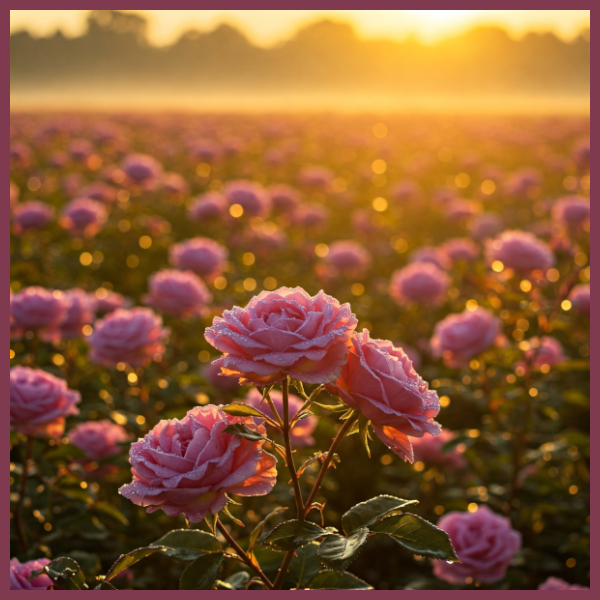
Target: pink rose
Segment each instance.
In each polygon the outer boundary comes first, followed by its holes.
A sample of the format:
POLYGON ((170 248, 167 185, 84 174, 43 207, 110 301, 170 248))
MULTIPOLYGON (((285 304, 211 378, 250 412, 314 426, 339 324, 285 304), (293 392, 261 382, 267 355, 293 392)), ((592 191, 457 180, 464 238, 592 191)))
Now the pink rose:
POLYGON ((360 244, 351 240, 341 240, 332 243, 329 248, 329 252, 324 260, 328 264, 342 271, 347 271, 362 272, 368 267, 371 261, 371 254, 360 244))
POLYGON ((93 300, 95 313, 104 313, 111 312, 119 308, 128 308, 134 303, 129 299, 118 293, 106 290, 105 288, 99 288, 94 294, 90 294, 93 300))
POLYGON ((45 202, 35 201, 28 201, 21 204, 17 204, 13 210, 13 219, 14 229, 16 233, 22 233, 28 231, 37 230, 43 228, 51 221, 54 216, 54 208, 45 202))
POLYGON ((581 314, 589 315, 591 306, 590 301, 590 284, 580 284, 573 287, 570 292, 568 298, 570 300, 575 311, 581 314))
POLYGON ((63 292, 69 304, 66 315, 60 326, 60 334, 63 339, 78 338, 83 336, 83 327, 92 323, 95 317, 94 312, 95 307, 94 302, 91 296, 83 290, 79 288, 76 288, 63 292))
POLYGON ((548 336, 544 336, 541 338, 537 337, 533 337, 528 340, 530 347, 524 354, 526 359, 534 368, 538 368, 543 365, 554 366, 563 362, 566 360, 562 346, 556 338, 548 336))
POLYGON ((349 407, 360 411, 371 423, 373 429, 382 442, 401 458, 412 463, 414 459, 412 447, 409 437, 420 437, 427 433, 438 435, 442 429, 433 419, 440 411, 439 399, 436 392, 428 389, 428 384, 416 373, 409 358, 401 348, 394 347, 391 341, 371 339, 368 330, 364 329, 361 334, 355 333, 351 339, 352 343, 347 362, 342 368, 341 374, 337 381, 327 387, 328 391, 339 396, 349 407))
POLYGON ((449 258, 442 248, 439 248, 427 246, 423 246, 412 252, 409 258, 409 263, 432 263, 440 269, 447 270, 452 266, 449 258))
POLYGON ((395 271, 392 275, 389 292, 392 297, 400 306, 410 301, 434 305, 439 305, 443 303, 451 280, 446 273, 430 262, 416 262, 408 265, 402 269, 395 271))
POLYGON ((504 227, 499 216, 493 213, 484 213, 473 219, 470 225, 469 230, 474 239, 480 240, 496 234, 504 227))
POLYGON ((67 204, 63 211, 63 215, 60 220, 61 226, 70 231, 73 235, 80 236, 93 237, 101 228, 107 218, 107 212, 105 206, 102 202, 88 198, 78 198, 67 204))
POLYGON ((554 205, 552 211, 552 215, 555 220, 562 222, 571 227, 577 227, 590 217, 590 203, 587 198, 579 196, 570 196, 558 200, 554 205))
POLYGON ((124 362, 134 367, 148 365, 155 355, 161 355, 165 349, 162 343, 170 331, 162 327, 162 319, 149 308, 136 307, 130 310, 124 309, 118 309, 96 322, 94 330, 88 339, 91 347, 90 358, 93 362, 113 366, 120 362, 124 362))
POLYGON ((205 277, 216 277, 221 273, 227 260, 228 252, 225 247, 211 239, 198 237, 171 246, 169 253, 169 257, 170 263, 180 269, 193 271, 199 275, 205 277))
POLYGON ((161 176, 162 170, 162 165, 155 159, 151 156, 143 154, 131 154, 124 159, 121 168, 128 178, 135 183, 139 184, 151 182, 161 176))
POLYGON ((228 200, 223 194, 216 192, 209 192, 196 197, 189 207, 188 212, 192 220, 200 222, 205 220, 221 218, 226 214, 228 205, 228 200))
POLYGON ((268 190, 272 203, 275 208, 284 212, 290 212, 301 203, 301 195, 298 190, 290 186, 283 184, 277 184, 269 186, 268 190))
POLYGON ((334 179, 335 175, 329 168, 317 165, 307 165, 300 170, 298 177, 300 183, 308 187, 316 189, 326 190, 330 185, 334 179))
POLYGON ((33 560, 22 563, 16 558, 10 559, 10 590, 18 590, 45 591, 50 586, 54 584, 48 575, 44 574, 38 576, 29 581, 29 577, 32 572, 43 569, 46 565, 50 563, 50 559, 42 558, 33 560))
POLYGON ((118 444, 127 441, 130 436, 123 427, 106 419, 98 421, 89 421, 79 424, 68 432, 68 437, 71 443, 83 451, 90 460, 98 460, 121 453, 121 449, 118 444))
POLYGON ((239 204, 244 209, 244 213, 249 216, 259 216, 264 217, 268 215, 271 209, 271 200, 269 195, 261 185, 250 181, 242 180, 228 182, 224 188, 224 193, 232 204, 239 204))
POLYGON ((106 183, 102 182, 95 182, 83 188, 79 193, 80 196, 103 202, 107 204, 113 203, 117 201, 117 190, 106 183))
POLYGON ((549 577, 547 580, 538 586, 538 590, 558 590, 562 591, 567 590, 589 590, 590 588, 582 586, 575 584, 569 584, 563 580, 559 578, 555 577, 549 577))
POLYGON ((305 204, 300 206, 292 213, 291 217, 294 224, 308 229, 318 227, 324 224, 328 220, 329 212, 324 206, 312 204, 305 204))
POLYGON ((470 238, 454 238, 449 240, 448 240, 442 245, 441 249, 453 263, 460 261, 472 262, 476 260, 479 254, 479 248, 470 238))
POLYGON ((415 460, 428 464, 433 464, 442 466, 451 469, 460 469, 466 467, 467 463, 463 456, 465 448, 464 445, 455 446, 451 451, 444 452, 443 446, 455 438, 457 434, 445 429, 439 435, 433 436, 426 433, 423 437, 412 439, 415 460))
POLYGON ((66 416, 80 413, 75 405, 81 401, 81 397, 78 391, 68 389, 66 382, 42 370, 19 366, 10 369, 10 425, 11 429, 30 435, 39 435, 59 438, 64 430, 66 416))
POLYGON ((448 564, 445 560, 434 560, 434 576, 453 584, 464 584, 467 578, 486 583, 495 583, 504 577, 511 560, 521 547, 521 534, 512 528, 509 520, 496 514, 486 506, 481 506, 474 512, 450 512, 440 519, 437 526, 447 532, 450 537, 457 555, 461 562, 448 564))
MULTIPOLYGON (((315 440, 311 435, 316 427, 318 422, 317 417, 313 415, 299 421, 294 425, 290 431, 290 437, 293 447, 303 447, 310 446, 315 444, 315 440)), ((261 405, 262 397, 262 393, 254 387, 249 390, 244 402, 256 408, 268 416, 275 417, 266 400, 261 405)), ((301 398, 293 394, 288 394, 289 417, 291 422, 305 402, 301 398)), ((270 397, 276 410, 281 417, 283 417, 283 395, 281 391, 273 389, 270 393, 270 397)), ((258 425, 265 420, 258 418, 253 418, 258 425)))
POLYGON ((451 314, 436 324, 431 344, 434 356, 443 357, 446 364, 452 367, 458 367, 465 366, 472 357, 489 348, 500 343, 501 335, 501 321, 485 308, 477 307, 474 311, 466 310, 459 314, 451 314))
POLYGON ((242 422, 251 429, 264 434, 264 426, 257 426, 251 418, 234 417, 223 412, 218 406, 208 405, 191 409, 182 420, 175 419, 160 421, 143 439, 131 445, 130 460, 132 466, 133 482, 119 488, 119 493, 132 501, 136 505, 148 507, 147 512, 154 512, 161 509, 169 516, 184 514, 189 521, 194 523, 202 521, 208 513, 216 514, 227 505, 227 493, 243 496, 257 496, 269 494, 276 482, 276 458, 262 450, 263 441, 253 441, 223 432, 228 425, 242 422))
POLYGON ((215 317, 212 327, 206 328, 205 337, 210 344, 225 354, 213 363, 220 366, 224 375, 240 377, 240 383, 253 383, 257 385, 265 385, 283 380, 287 375, 307 383, 327 383, 336 380, 347 357, 349 341, 357 321, 348 303, 341 305, 337 300, 321 291, 313 297, 300 287, 292 288, 283 287, 271 292, 264 291, 251 299, 246 308, 235 307, 231 310, 225 310, 222 317, 215 317))
POLYGON ((551 267, 555 261, 554 255, 548 246, 531 233, 517 230, 511 231, 503 231, 496 239, 486 241, 486 255, 489 262, 500 261, 504 266, 518 271, 527 272, 538 269, 545 270, 551 267))
POLYGON ((206 314, 207 310, 206 305, 212 300, 212 296, 200 278, 191 271, 181 271, 165 269, 150 276, 150 293, 144 296, 143 302, 166 314, 181 317, 198 316, 206 314))
POLYGON ((175 194, 185 194, 188 192, 189 188, 188 184, 184 178, 180 174, 173 172, 168 172, 163 174, 161 183, 163 188, 168 192, 175 194))
POLYGON ((55 340, 60 338, 59 326, 65 319, 69 306, 69 301, 64 293, 57 290, 52 291, 33 285, 10 297, 10 314, 16 329, 27 331, 37 331, 43 339, 55 340))

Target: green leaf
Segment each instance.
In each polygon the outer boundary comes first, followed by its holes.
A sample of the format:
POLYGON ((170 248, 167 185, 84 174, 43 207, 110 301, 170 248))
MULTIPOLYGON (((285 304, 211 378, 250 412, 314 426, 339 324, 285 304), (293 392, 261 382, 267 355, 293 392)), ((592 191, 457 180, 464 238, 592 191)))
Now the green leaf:
POLYGON ((228 517, 237 525, 241 527, 245 527, 245 526, 242 521, 236 518, 229 510, 228 506, 226 505, 222 510, 223 513, 228 517))
POLYGON ((268 439, 261 434, 249 428, 244 424, 240 423, 236 423, 228 426, 224 429, 224 432, 229 434, 236 435, 251 441, 265 441, 268 439))
POLYGON ((288 568, 288 572, 283 587, 298 588, 306 587, 311 579, 322 569, 322 565, 317 555, 317 551, 319 547, 319 542, 311 542, 298 549, 297 548, 288 568))
POLYGON ((263 520, 258 523, 252 531, 249 537, 249 542, 248 551, 250 551, 257 543, 269 519, 280 512, 287 510, 287 507, 277 507, 266 516, 263 520))
POLYGON ((310 412, 312 411, 305 410, 295 415, 290 425, 292 427, 298 422, 303 419, 313 416, 314 413, 310 412))
POLYGON ((98 502, 93 505, 92 509, 99 511, 108 515, 123 525, 127 526, 129 523, 128 519, 123 514, 120 510, 113 506, 105 502, 98 502))
POLYGON ((347 406, 346 405, 341 403, 337 404, 328 404, 317 402, 313 400, 311 403, 316 405, 327 410, 333 411, 337 411, 346 410, 347 406))
POLYGON ((338 571, 344 571, 349 564, 356 558, 362 546, 367 540, 369 533, 368 528, 363 528, 355 531, 348 537, 335 535, 329 536, 322 542, 317 552, 318 556, 322 563, 326 568, 338 571))
POLYGON ((333 528, 328 528, 324 529, 312 522, 295 520, 291 520, 281 524, 274 528, 264 540, 263 543, 269 544, 275 548, 284 551, 293 550, 309 542, 324 536, 330 535, 338 531, 333 528))
POLYGON ((405 506, 417 504, 418 500, 407 500, 387 495, 381 495, 356 505, 347 511, 342 517, 342 527, 347 536, 359 528, 367 527, 386 516, 392 512, 404 508, 405 506))
POLYGON ((157 552, 161 552, 165 551, 165 548, 161 546, 150 546, 146 547, 142 547, 120 556, 117 560, 111 567, 104 580, 109 581, 115 577, 124 570, 146 557, 157 552))
POLYGON ((369 427, 370 421, 365 417, 361 414, 358 421, 359 427, 359 432, 361 441, 366 450, 368 457, 371 458, 370 448, 368 443, 369 437, 369 427))
POLYGON ((46 573, 54 583, 66 590, 81 590, 85 589, 85 578, 79 564, 71 558, 65 557, 60 557, 45 565, 43 569, 34 571, 29 575, 29 581, 41 574, 46 573))
POLYGON ((589 396, 585 395, 581 391, 574 389, 566 390, 562 395, 564 400, 570 403, 578 405, 584 408, 589 409, 590 405, 590 400, 589 396))
POLYGON ((357 577, 348 572, 342 573, 331 571, 321 571, 310 581, 307 589, 315 590, 319 589, 326 590, 342 589, 345 590, 370 590, 374 588, 357 577))
POLYGON ((240 403, 233 403, 229 405, 221 406, 222 411, 234 416, 245 417, 257 417, 266 421, 270 424, 277 427, 279 425, 274 420, 252 406, 240 403))
POLYGON ((184 572, 180 580, 179 590, 212 590, 216 578, 223 559, 223 552, 216 552, 201 556, 194 561, 184 572))
POLYGON ((249 574, 245 571, 239 571, 226 579, 223 583, 230 587, 225 589, 243 590, 251 578, 249 574))
POLYGON ((375 524, 370 527, 371 532, 385 534, 389 536, 402 546, 415 554, 432 558, 455 562, 460 562, 455 552, 448 534, 431 523, 416 515, 404 513, 399 515, 391 516, 375 524))
POLYGON ((165 555, 171 558, 184 561, 190 561, 195 560, 203 555, 221 552, 222 548, 220 543, 213 535, 199 530, 191 529, 180 529, 171 531, 161 538, 150 545, 166 547, 165 555))

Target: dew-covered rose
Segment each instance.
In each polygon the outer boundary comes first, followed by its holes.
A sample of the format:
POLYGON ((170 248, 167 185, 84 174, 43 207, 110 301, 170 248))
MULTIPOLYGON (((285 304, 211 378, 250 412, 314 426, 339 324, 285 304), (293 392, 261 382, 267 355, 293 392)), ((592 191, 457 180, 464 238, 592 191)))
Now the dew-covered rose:
POLYGON ((528 362, 534 367, 538 368, 544 365, 554 366, 563 362, 566 360, 562 345, 556 338, 549 336, 533 337, 528 340, 530 347, 524 354, 528 362))
POLYGON ((489 348, 500 343, 501 339, 501 321, 488 310, 482 307, 478 307, 472 311, 467 309, 461 313, 449 315, 436 324, 431 343, 433 354, 438 357, 443 357, 445 362, 448 366, 455 367, 465 366, 472 357, 489 348))
POLYGON ((40 229, 46 226, 54 218, 54 208, 50 205, 44 202, 34 200, 18 204, 13 209, 13 226, 16 233, 20 233, 40 229))
POLYGON ((83 336, 83 327, 92 323, 95 317, 94 312, 95 307, 93 299, 88 293, 78 287, 70 290, 65 291, 64 294, 69 304, 64 320, 60 324, 60 332, 61 338, 65 339, 78 338, 83 336))
POLYGON ((78 198, 67 204, 63 211, 60 221, 61 226, 68 230, 74 235, 92 237, 100 230, 107 218, 107 212, 105 206, 102 202, 88 198, 78 198))
POLYGON ((228 252, 226 248, 217 242, 208 238, 195 238, 172 245, 169 251, 169 259, 171 264, 182 270, 190 270, 204 277, 215 277, 221 273, 227 260, 228 252))
POLYGON ((580 284, 573 287, 570 292, 568 298, 572 305, 574 310, 580 314, 589 315, 591 306, 590 301, 590 284, 580 284))
POLYGON ((68 432, 68 437, 71 443, 83 451, 90 460, 98 460, 121 453, 121 449, 118 443, 128 441, 129 435, 123 427, 109 420, 105 419, 98 421, 89 421, 78 424, 68 432))
POLYGON ((234 417, 223 412, 218 406, 208 405, 191 409, 182 420, 174 419, 161 421, 142 439, 131 445, 130 460, 132 466, 133 482, 119 488, 119 493, 137 505, 147 507, 148 513, 162 509, 169 517, 184 514, 189 521, 194 523, 202 521, 208 513, 216 514, 227 505, 227 493, 243 496, 259 496, 269 494, 276 482, 276 458, 261 449, 263 441, 252 441, 223 431, 231 424, 244 423, 249 429, 265 434, 264 426, 257 426, 251 418, 234 417))
POLYGON ((271 206, 271 199, 268 193, 261 185, 251 181, 241 180, 236 181, 232 181, 226 184, 223 191, 231 204, 239 204, 243 209, 245 214, 249 216, 256 216, 265 217, 270 212, 271 206))
POLYGON ((264 385, 280 381, 289 376, 307 383, 327 383, 336 380, 347 357, 349 341, 357 321, 348 304, 341 304, 334 298, 321 291, 313 297, 300 287, 292 288, 283 287, 271 292, 264 291, 252 298, 245 308, 235 307, 224 312, 222 317, 215 317, 212 326, 206 329, 205 337, 209 343, 225 355, 213 362, 221 367, 223 374, 240 378, 240 382, 264 385))
POLYGON ((563 580, 559 578, 555 577, 549 577, 548 579, 538 586, 538 590, 550 590, 554 591, 557 590, 561 591, 572 590, 590 590, 590 588, 578 585, 579 584, 570 584, 563 580))
MULTIPOLYGON (((311 435, 317 426, 318 420, 316 416, 312 415, 295 423, 290 432, 290 439, 293 447, 303 447, 310 446, 315 444, 315 440, 311 435)), ((261 391, 254 387, 249 390, 244 402, 251 405, 270 417, 275 418, 275 417, 266 399, 263 403, 263 397, 261 391)), ((304 403, 302 399, 294 394, 288 393, 289 420, 292 421, 304 403)), ((283 418, 284 411, 283 406, 283 395, 281 391, 272 388, 269 394, 275 408, 279 415, 283 418)), ((255 417, 255 422, 261 423, 265 420, 255 417)))
POLYGON ((410 301, 426 304, 437 305, 443 303, 451 280, 446 273, 430 262, 414 262, 401 269, 396 271, 392 275, 389 290, 390 295, 400 306, 410 301))
POLYGON ((457 435, 445 428, 439 435, 433 436, 426 433, 422 438, 415 438, 412 442, 415 460, 420 461, 426 464, 438 465, 452 469, 460 469, 466 467, 467 463, 463 455, 465 448, 464 444, 460 444, 447 451, 443 450, 444 445, 452 441, 457 435))
POLYGON ((90 359, 94 362, 110 366, 123 362, 134 367, 147 365, 156 354, 163 354, 164 348, 163 342, 170 330, 162 327, 162 319, 149 308, 136 307, 130 310, 126 309, 118 309, 96 322, 94 330, 88 339, 91 348, 90 359))
POLYGON ((10 590, 46 591, 49 586, 54 584, 48 575, 42 574, 29 581, 29 577, 32 572, 40 570, 50 563, 50 559, 42 558, 33 560, 22 563, 16 558, 10 559, 10 590))
POLYGON ((212 296, 200 278, 191 271, 182 271, 166 269, 153 274, 150 278, 149 284, 150 292, 144 296, 144 302, 155 309, 166 314, 181 317, 200 316, 207 312, 207 304, 212 300, 212 296))
POLYGON ((57 290, 48 290, 38 286, 31 286, 10 297, 10 314, 15 328, 24 331, 36 331, 46 340, 60 339, 59 325, 65 320, 69 306, 69 302, 65 294, 57 290))
POLYGON ((19 366, 10 369, 10 429, 30 435, 40 435, 50 437, 60 437, 64 430, 66 416, 80 413, 75 405, 80 402, 81 397, 78 391, 68 389, 66 381, 58 378, 42 370, 19 366))
POLYGON ((505 267, 522 272, 527 272, 538 269, 546 270, 554 264, 555 258, 549 247, 532 233, 515 230, 502 232, 496 239, 486 241, 486 255, 489 262, 500 261, 505 267))
POLYGON ((456 553, 461 562, 449 564, 442 560, 434 560, 434 576, 453 584, 464 584, 467 578, 489 584, 497 582, 503 578, 512 559, 521 547, 521 534, 512 528, 508 519, 496 514, 486 506, 480 506, 474 513, 453 511, 445 515, 438 521, 437 526, 448 533, 456 553))
POLYGON ((415 371, 411 361, 402 349, 393 346, 392 341, 371 339, 368 330, 364 329, 362 333, 354 333, 347 363, 342 368, 341 375, 334 383, 327 386, 328 391, 339 396, 349 407, 359 410, 371 423, 373 429, 382 442, 401 458, 412 463, 414 458, 410 437, 420 437, 427 433, 437 436, 441 430, 439 424, 433 420, 440 410, 439 398, 435 391, 429 390, 428 385, 415 371))

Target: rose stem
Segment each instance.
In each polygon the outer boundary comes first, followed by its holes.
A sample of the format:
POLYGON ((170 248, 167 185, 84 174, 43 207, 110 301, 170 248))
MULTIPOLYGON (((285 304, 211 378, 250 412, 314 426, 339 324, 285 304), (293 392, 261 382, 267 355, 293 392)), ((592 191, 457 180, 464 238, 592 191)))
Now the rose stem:
POLYGON ((32 459, 34 443, 34 438, 27 435, 26 442, 25 458, 22 466, 21 487, 19 498, 15 512, 15 520, 17 527, 20 543, 24 552, 27 552, 27 541, 22 516, 23 506, 27 491, 27 483, 29 471, 32 459))
MULTIPOLYGON (((328 452, 324 460, 320 471, 316 481, 309 497, 305 504, 301 514, 300 521, 304 519, 311 505, 319 490, 325 475, 333 458, 335 452, 347 432, 352 426, 358 417, 357 415, 346 420, 336 435, 328 452)), ((295 551, 291 550, 286 553, 274 584, 274 589, 281 589, 289 564, 293 557, 295 551)), ((287 405, 286 400, 287 385, 286 384, 284 395, 284 410, 287 405)), ((284 417, 286 424, 288 419, 284 417)))
POLYGON ((289 433, 291 428, 289 418, 289 397, 288 393, 289 385, 289 377, 282 382, 283 406, 283 412, 284 410, 282 431, 283 435, 286 453, 286 460, 293 484, 295 496, 297 512, 297 519, 304 520, 304 506, 300 487, 296 471, 294 464, 289 433))
POLYGON ((246 553, 239 545, 231 535, 221 521, 217 517, 216 526, 246 565, 253 569, 269 589, 274 589, 273 585, 263 572, 258 565, 254 563, 246 553))

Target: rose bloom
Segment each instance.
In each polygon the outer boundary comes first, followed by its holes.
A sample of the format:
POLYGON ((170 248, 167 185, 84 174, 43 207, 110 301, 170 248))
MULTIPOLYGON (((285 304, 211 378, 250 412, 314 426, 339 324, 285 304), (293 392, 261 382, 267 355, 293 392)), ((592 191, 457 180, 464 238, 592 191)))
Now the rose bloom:
POLYGON ((69 303, 69 307, 64 319, 60 324, 60 334, 63 339, 68 339, 83 337, 83 327, 92 323, 95 317, 95 306, 91 296, 83 290, 79 288, 75 288, 70 290, 65 291, 64 295, 69 303))
POLYGON ((579 584, 569 584, 565 581, 559 578, 555 577, 549 577, 547 580, 538 586, 538 590, 558 590, 562 591, 569 590, 590 590, 590 588, 578 585, 579 584))
POLYGON ((222 392, 233 392, 239 390, 240 386, 237 380, 231 377, 223 376, 221 374, 221 368, 217 365, 210 363, 203 367, 202 372, 204 377, 209 383, 222 392))
POLYGON ((454 263, 461 261, 472 262, 476 260, 479 254, 479 247, 469 238, 454 238, 446 241, 441 247, 442 250, 450 260, 454 263))
POLYGON ((16 205, 13 209, 13 227, 16 233, 38 230, 46 226, 54 218, 54 208, 45 202, 37 201, 29 201, 16 205))
POLYGON ((189 191, 189 186, 185 179, 180 174, 173 172, 168 172, 163 174, 161 182, 163 188, 168 192, 175 194, 185 194, 189 191))
POLYGON ((527 196, 527 194, 532 188, 536 188, 540 186, 542 182, 542 177, 540 173, 537 169, 530 167, 524 167, 511 175, 506 182, 506 188, 508 193, 515 196, 527 196))
POLYGON ((448 533, 460 562, 450 564, 442 560, 434 560, 434 575, 440 579, 456 585, 464 584, 467 578, 490 584, 502 580, 513 557, 521 547, 521 534, 512 528, 509 520, 496 514, 486 506, 480 506, 474 513, 454 511, 446 514, 438 521, 437 526, 448 533))
POLYGON ((144 296, 143 302, 166 314, 181 317, 200 316, 206 314, 207 310, 206 305, 212 300, 212 296, 200 278, 191 271, 182 271, 166 269, 153 274, 150 278, 149 283, 150 293, 144 296))
POLYGON ((80 196, 103 202, 107 204, 113 203, 117 201, 117 190, 106 183, 99 181, 101 182, 95 182, 83 188, 79 193, 80 196))
POLYGON ((420 302, 425 304, 438 305, 443 303, 448 288, 450 284, 450 279, 446 273, 431 263, 423 262, 416 262, 408 265, 402 269, 395 271, 392 275, 389 292, 393 299, 400 305, 410 301, 420 302))
POLYGON ((43 569, 46 565, 50 563, 50 559, 42 558, 33 560, 22 563, 16 558, 10 559, 10 590, 18 590, 45 591, 48 587, 54 584, 48 575, 42 574, 29 581, 29 577, 32 572, 43 569))
POLYGON ((57 290, 51 291, 38 286, 31 286, 10 297, 10 314, 16 328, 25 331, 37 331, 43 339, 50 341, 60 338, 59 326, 65 318, 69 307, 69 302, 65 294, 57 290))
MULTIPOLYGON (((315 440, 311 435, 316 427, 319 419, 313 415, 296 422, 290 431, 290 439, 293 447, 303 447, 310 446, 315 444, 315 440)), ((261 404, 262 398, 262 394, 257 388, 253 387, 249 391, 244 401, 268 416, 276 418, 266 400, 261 404)), ((291 422, 305 402, 299 397, 293 394, 288 393, 289 421, 291 422)), ((283 393, 273 388, 269 394, 275 408, 279 415, 283 418, 284 411, 283 406, 283 393)), ((255 417, 254 420, 259 424, 265 420, 255 417)))
POLYGON ((227 213, 228 201, 225 195, 218 192, 207 192, 194 199, 188 209, 188 214, 192 220, 200 222, 205 220, 221 218, 227 213))
POLYGON ((566 360, 562 346, 556 338, 549 336, 544 336, 541 338, 533 337, 528 340, 530 347, 524 354, 526 359, 534 368, 538 368, 543 365, 554 366, 563 362, 566 360))
POLYGON ((78 391, 67 389, 67 382, 41 370, 20 366, 16 366, 10 369, 10 428, 28 435, 37 435, 57 438, 61 436, 64 430, 66 416, 80 413, 75 405, 81 401, 81 397, 78 391))
POLYGON ((444 453, 443 446, 455 438, 456 434, 445 429, 438 435, 434 436, 426 434, 422 437, 412 440, 415 460, 430 464, 439 465, 451 469, 461 469, 466 467, 467 463, 463 456, 465 448, 464 445, 459 445, 444 453))
POLYGON ((362 272, 368 267, 371 261, 371 254, 360 244, 351 240, 341 240, 335 242, 330 245, 329 252, 324 260, 328 264, 342 271, 354 271, 362 272))
POLYGON ((131 445, 130 460, 132 466, 133 482, 119 488, 119 493, 137 505, 148 507, 147 512, 154 512, 161 509, 169 516, 184 514, 191 523, 201 522, 209 512, 215 515, 227 505, 227 493, 243 496, 257 496, 269 494, 276 482, 276 458, 262 450, 263 440, 253 441, 223 431, 227 426, 237 423, 242 423, 252 430, 265 434, 265 426, 257 426, 251 418, 234 417, 225 413, 218 406, 208 405, 191 409, 183 419, 162 420, 142 439, 131 445))
POLYGON ((162 173, 162 166, 154 157, 144 154, 131 154, 124 159, 121 168, 128 178, 135 183, 139 184, 151 182, 159 178, 162 173))
POLYGON ((63 211, 63 215, 60 220, 61 226, 68 230, 74 235, 92 237, 98 232, 106 220, 107 216, 105 205, 98 201, 87 198, 78 198, 67 204, 63 211))
POLYGON ((239 204, 243 209, 245 214, 249 216, 257 216, 264 217, 268 215, 271 209, 271 201, 270 196, 264 188, 259 184, 245 180, 238 180, 227 183, 224 187, 224 193, 232 204, 239 204))
POLYGON ((359 410, 371 423, 374 431, 381 441, 400 457, 411 463, 415 460, 409 437, 420 437, 427 433, 438 435, 442 429, 433 419, 440 411, 439 399, 436 392, 428 389, 428 384, 416 373, 409 358, 401 348, 394 347, 391 341, 371 339, 368 330, 364 329, 362 333, 354 333, 347 363, 342 368, 340 377, 326 389, 331 393, 337 395, 351 408, 359 410))
POLYGON ((590 218, 590 203, 587 198, 579 196, 572 196, 559 199, 552 208, 552 215, 554 220, 565 223, 568 227, 576 227, 582 224, 585 220, 590 218))
POLYGON ((292 213, 291 218, 293 224, 306 228, 313 228, 318 227, 326 223, 329 217, 329 211, 324 206, 312 204, 305 204, 300 206, 292 213))
POLYGON ((148 365, 155 355, 161 355, 165 349, 163 343, 164 339, 170 331, 162 327, 162 319, 149 308, 136 307, 130 310, 126 309, 118 309, 96 322, 94 330, 88 339, 91 348, 90 358, 93 362, 110 366, 123 362, 134 367, 148 365))
POLYGON ((499 216, 493 213, 484 213, 476 217, 470 223, 469 230, 474 239, 479 240, 495 235, 502 230, 503 226, 502 222, 499 216))
POLYGON ((99 314, 111 312, 119 308, 129 308, 133 303, 131 299, 126 298, 121 294, 107 290, 104 288, 100 288, 90 295, 92 299, 95 312, 99 314))
POLYGON ((268 191, 270 195, 272 204, 275 208, 284 212, 290 212, 300 204, 301 200, 301 195, 298 190, 290 186, 283 184, 277 184, 269 186, 268 191))
POLYGON ((591 306, 590 301, 590 284, 580 284, 573 287, 570 292, 568 298, 571 302, 574 309, 577 312, 584 315, 589 315, 591 306))
POLYGON ((68 151, 71 156, 74 160, 82 162, 88 158, 93 152, 93 146, 88 140, 84 139, 75 139, 69 144, 68 151))
POLYGON ((201 276, 210 278, 218 276, 222 272, 229 253, 225 247, 211 239, 198 237, 178 243, 170 247, 169 252, 169 260, 172 265, 180 269, 193 271, 201 276))
POLYGON ((71 443, 83 451, 90 460, 98 460, 121 453, 121 447, 117 444, 129 440, 129 435, 123 427, 114 423, 107 419, 97 421, 89 421, 79 424, 68 432, 68 437, 71 443))
POLYGON ((292 288, 283 287, 271 292, 265 291, 252 298, 245 308, 236 307, 223 313, 223 317, 215 317, 212 327, 206 328, 205 337, 212 346, 225 354, 213 363, 219 365, 226 376, 239 377, 242 384, 249 383, 264 385, 281 381, 288 375, 306 383, 327 383, 336 380, 347 357, 349 340, 358 322, 347 303, 342 305, 334 298, 321 291, 312 297, 300 287, 292 288))
POLYGON ((478 307, 474 311, 466 310, 459 314, 451 314, 436 324, 431 342, 431 346, 434 356, 443 356, 445 362, 449 367, 464 367, 472 357, 493 346, 498 345, 501 339, 501 321, 486 308, 478 307))
POLYGON ((307 165, 300 170, 298 177, 300 183, 308 187, 325 190, 327 189, 335 177, 333 171, 326 167, 317 165, 307 165))
POLYGON ((452 266, 450 259, 447 254, 442 248, 439 248, 427 246, 423 246, 411 253, 409 257, 409 263, 429 263, 433 264, 440 269, 447 270, 452 266))
POLYGON ((486 255, 489 262, 500 261, 506 267, 517 271, 526 272, 538 269, 545 270, 551 267, 555 261, 553 253, 547 245, 531 233, 517 230, 512 231, 507 230, 494 239, 486 241, 486 255))

